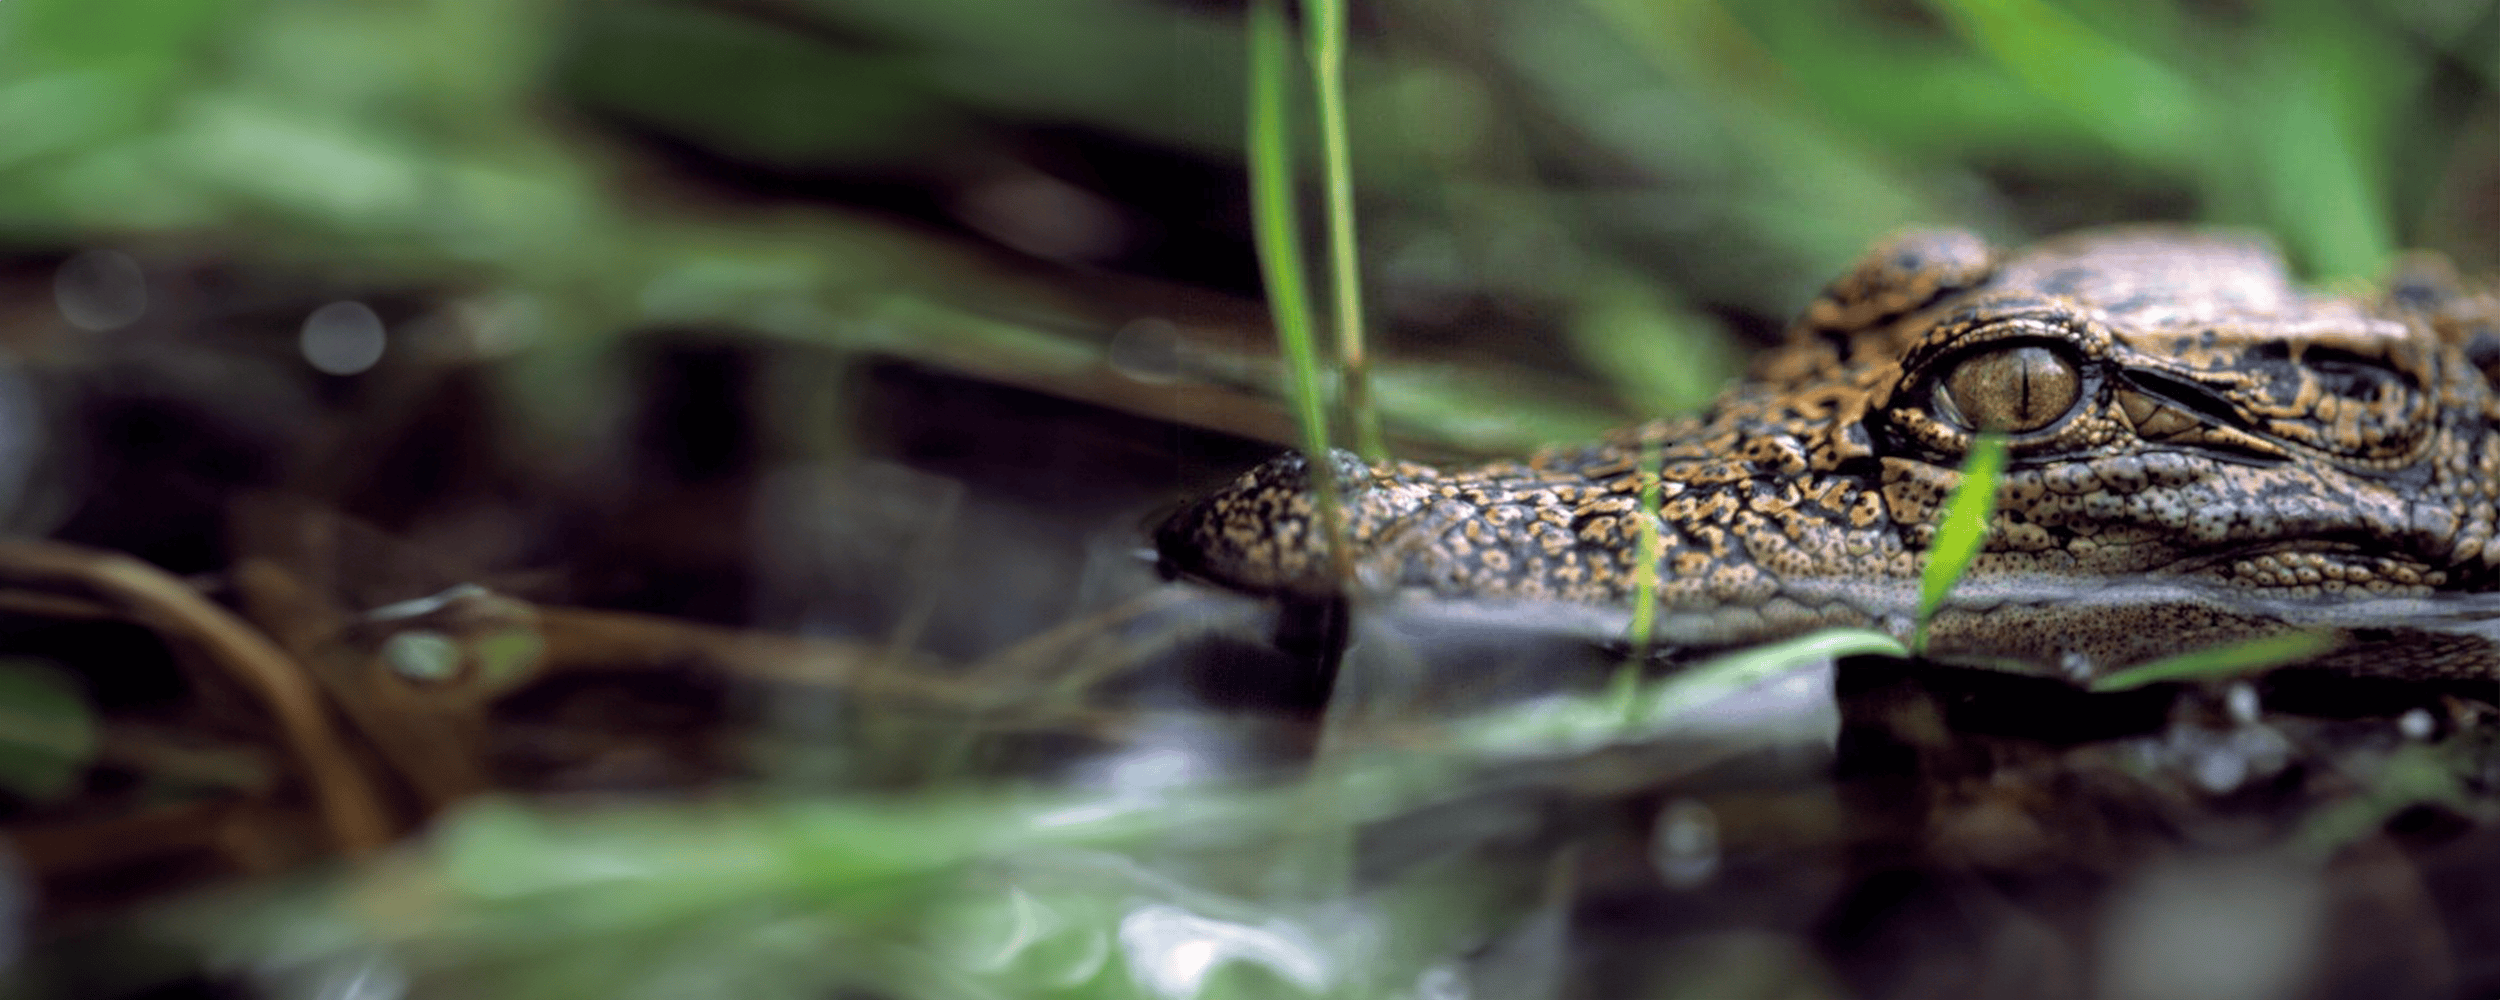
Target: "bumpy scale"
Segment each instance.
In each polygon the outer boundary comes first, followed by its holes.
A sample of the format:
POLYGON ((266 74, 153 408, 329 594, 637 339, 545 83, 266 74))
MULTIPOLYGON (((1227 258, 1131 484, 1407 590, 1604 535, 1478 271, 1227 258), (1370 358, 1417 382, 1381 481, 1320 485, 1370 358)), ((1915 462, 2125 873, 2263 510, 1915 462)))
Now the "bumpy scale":
MULTIPOLYGON (((1972 593, 2017 580, 2163 579, 2285 601, 2499 587, 2500 411, 2500 297, 2464 285, 2437 259, 2413 259, 2383 291, 2357 297, 2298 291, 2268 245, 2238 234, 2125 227, 2073 234, 2005 256, 1963 231, 1909 232, 1880 245, 1812 304, 1776 349, 1700 416, 1629 427, 1603 442, 1450 473, 1407 462, 1377 469, 1340 454, 1356 579, 1335 579, 1299 454, 1278 458, 1181 511, 1157 535, 1167 566, 1255 593, 1422 592, 1448 597, 1625 604, 1632 593, 1638 534, 1638 455, 1650 444, 1662 454, 1660 600, 1665 609, 1737 614, 1731 639, 1768 638, 1826 624, 1879 623, 1917 573, 1964 453, 1982 428, 2006 432, 2011 453, 1990 540, 1966 579, 1972 593)), ((2106 665, 2281 626, 2204 601, 2077 607, 1987 601, 1938 622, 1940 644, 2051 660, 2084 654, 2106 665)))

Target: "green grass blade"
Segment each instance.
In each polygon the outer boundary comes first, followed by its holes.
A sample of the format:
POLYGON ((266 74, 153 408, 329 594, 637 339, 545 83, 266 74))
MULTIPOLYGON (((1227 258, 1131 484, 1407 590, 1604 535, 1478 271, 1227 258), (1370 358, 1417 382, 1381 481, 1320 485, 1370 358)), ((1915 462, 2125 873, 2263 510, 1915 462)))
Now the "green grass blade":
POLYGON ((1927 5, 2014 79, 2084 122, 2112 146, 2137 162, 2175 169, 2191 168, 2209 153, 2211 122, 2225 112, 2189 79, 2123 40, 2105 34, 2058 6, 2041 0, 1929 0, 1927 5))
POLYGON ((2312 658, 2339 645, 2339 638, 2331 632, 2305 630, 2280 633, 2184 653, 2106 675, 2091 682, 2089 689, 2096 692, 2122 691, 2160 682, 2221 679, 2247 674, 2312 658))
POLYGON ((1636 722, 1652 728, 1662 726, 1733 693, 1815 662, 1859 655, 1908 656, 1908 650, 1893 636, 1876 630, 1854 628, 1831 628, 1715 657, 1661 683, 1646 700, 1636 722))
POLYGON ((2291 848, 2321 865, 2350 845, 2380 834, 2389 820, 2415 805, 2435 802, 2471 816, 2481 807, 2468 777, 2481 771, 2476 754, 2452 741, 2443 745, 2404 745, 2388 756, 2375 772, 2359 781, 2360 794, 2310 812, 2288 838, 2291 848))
POLYGON ((1638 475, 1641 481, 1632 617, 1628 632, 1635 662, 1643 658, 1651 641, 1656 615, 1656 597, 1660 581, 1658 565, 1662 554, 1659 513, 1661 498, 1660 472, 1663 459, 1659 443, 1650 440, 1642 445, 1638 475))
POLYGON ((1642 445, 1637 474, 1641 482, 1631 616, 1627 631, 1629 651, 1616 676, 1613 687, 1619 696, 1618 705, 1627 721, 1644 701, 1636 697, 1641 670, 1653 640, 1661 549, 1659 510, 1661 500, 1660 469, 1663 459, 1658 443, 1650 440, 1642 445))
POLYGON ((2254 174, 2233 174, 2222 183, 2255 181, 2267 214, 2294 255, 2315 277, 2353 279, 2381 274, 2398 247, 2388 173, 2395 134, 2385 123, 2401 120, 2419 93, 2406 84, 2410 56, 2388 36, 2368 30, 2369 13, 2326 2, 2270 4, 2250 83, 2268 97, 2245 107, 2252 116, 2247 153, 2254 174))
POLYGON ((1260 0, 1251 7, 1248 25, 1249 62, 1248 139, 1254 236, 1264 285, 1288 371, 1288 389, 1310 462, 1313 486, 1330 550, 1341 577, 1350 571, 1350 554, 1344 542, 1344 520, 1330 447, 1298 231, 1290 137, 1287 29, 1279 0, 1260 0))
POLYGON ((2006 447, 2002 434, 1983 433, 1975 440, 1961 472, 1961 479, 1949 498, 1923 571, 1913 647, 1923 651, 1929 622, 1962 577, 1986 538, 2006 457, 2006 447))
POLYGON ((1612 744, 1640 742, 1685 722, 1728 697, 1823 660, 1870 654, 1906 656, 1908 652, 1894 636, 1868 629, 1834 628, 1719 656, 1656 682, 1645 684, 1618 675, 1605 690, 1588 695, 1542 700, 1505 708, 1457 724, 1456 742, 1471 752, 1501 756, 1527 756, 1582 752, 1612 744))
POLYGON ((1386 462, 1388 455, 1377 412, 1371 401, 1356 239, 1344 77, 1346 11, 1343 0, 1309 0, 1305 7, 1306 40, 1317 97, 1323 153, 1329 257, 1335 325, 1339 349, 1342 401, 1351 420, 1357 452, 1369 462, 1386 462))

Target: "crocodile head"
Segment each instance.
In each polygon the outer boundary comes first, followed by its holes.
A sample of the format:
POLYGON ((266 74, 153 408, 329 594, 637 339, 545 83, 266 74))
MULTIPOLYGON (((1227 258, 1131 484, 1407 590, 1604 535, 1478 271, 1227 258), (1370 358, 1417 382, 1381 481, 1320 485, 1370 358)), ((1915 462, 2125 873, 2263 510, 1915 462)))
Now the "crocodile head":
MULTIPOLYGON (((1983 428, 2005 433, 2010 455, 1990 536, 1965 581, 2163 579, 2280 600, 2500 587, 2495 498, 2500 496, 2500 399, 2484 366, 2500 356, 2495 297, 2466 290, 2436 260, 2417 259, 2385 289, 2347 296, 2298 290, 2269 246, 2241 235, 2157 228, 2087 231, 2003 255, 1967 232, 1917 232, 1882 243, 1807 308, 1782 344, 1698 417, 1629 427, 1602 442, 1459 471, 1336 459, 1350 550, 1341 561, 1328 551, 1302 456, 1282 456, 1184 509, 1157 532, 1167 566, 1240 589, 1276 593, 1392 592, 1620 605, 1630 599, 1638 554, 1640 455, 1654 449, 1660 470, 1658 598, 1668 609, 1745 608, 1755 638, 1873 618, 1916 577, 1964 455, 1983 428)), ((2116 636, 2178 621, 2099 616, 2096 627, 2116 636)), ((1999 617, 1993 628, 2077 625, 2043 616, 2021 625, 1999 617)))

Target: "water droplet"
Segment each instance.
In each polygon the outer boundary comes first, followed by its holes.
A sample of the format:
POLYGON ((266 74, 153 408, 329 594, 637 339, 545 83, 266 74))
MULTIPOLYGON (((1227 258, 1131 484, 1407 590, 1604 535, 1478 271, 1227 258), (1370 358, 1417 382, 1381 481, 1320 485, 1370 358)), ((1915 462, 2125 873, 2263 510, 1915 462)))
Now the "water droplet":
POLYGON ((2435 719, 2427 709, 2416 707, 2405 712, 2398 720, 2398 730, 2406 738, 2419 741, 2428 739, 2435 732, 2435 719))
POLYGON ((2058 668, 2065 678, 2078 684, 2084 684, 2093 679, 2097 672, 2097 666, 2087 654, 2073 650, 2068 650, 2061 653, 2058 663, 2058 668))
POLYGON ((100 332, 121 328, 138 320, 147 310, 146 282, 140 265, 128 255, 112 250, 95 250, 74 255, 57 270, 54 285, 57 306, 66 321, 81 329, 100 332))
POLYGON ((1440 963, 1427 968, 1418 978, 1415 994, 1417 1000, 1469 1000, 1471 992, 1466 976, 1458 967, 1449 963, 1440 963))
POLYGON ((370 307, 355 301, 340 301, 321 306, 309 315, 301 331, 300 346, 303 356, 317 370, 330 375, 353 375, 371 368, 383 355, 387 340, 384 324, 370 307))
POLYGON ((1691 799, 1676 799, 1663 808, 1655 824, 1652 841, 1652 861, 1664 881, 1671 887, 1688 888, 1705 883, 1715 874, 1720 862, 1720 847, 1715 813, 1704 803, 1691 799))
POLYGON ((2242 756, 2225 748, 2210 748, 2193 756, 2190 766, 2191 777, 2205 791, 2217 795, 2226 794, 2237 789, 2248 779, 2249 761, 2242 756))
POLYGON ((412 629, 391 635, 383 644, 381 654, 388 667, 402 677, 423 682, 441 682, 451 679, 458 671, 461 659, 461 649, 454 640, 440 632, 428 629, 412 629))
POLYGON ((2235 722, 2244 725, 2255 723, 2260 715, 2261 706, 2258 694, 2252 685, 2244 681, 2232 684, 2225 694, 2226 708, 2230 717, 2235 722))
POLYGON ((1138 381, 1159 384, 1171 382, 1181 374, 1184 345, 1179 328, 1169 320, 1150 316, 1137 319, 1125 324, 1116 331, 1106 349, 1106 360, 1113 368, 1138 381))

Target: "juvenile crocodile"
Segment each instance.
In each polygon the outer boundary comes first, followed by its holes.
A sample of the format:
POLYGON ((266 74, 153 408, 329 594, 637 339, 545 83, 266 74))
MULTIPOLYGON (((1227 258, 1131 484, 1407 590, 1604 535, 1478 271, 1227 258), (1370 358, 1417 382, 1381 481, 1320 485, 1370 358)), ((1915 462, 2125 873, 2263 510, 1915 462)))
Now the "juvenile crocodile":
POLYGON ((1633 592, 1642 448, 1661 454, 1659 601, 1669 613, 1692 612, 1732 641, 1774 637, 1833 623, 1897 627, 1964 454, 1983 427, 2005 432, 2011 453, 1990 538, 1965 579, 1966 606, 1937 620, 1938 646, 2029 657, 2083 671, 2276 628, 2288 617, 2249 608, 2330 606, 2361 597, 2500 589, 2500 391, 2500 296, 2465 285, 2438 259, 2413 258, 2385 288, 2358 295, 2299 291, 2270 246, 2245 235, 2137 226, 2081 232, 2006 254, 1964 231, 1912 232, 1882 243, 1813 302, 1776 349, 1699 416, 1630 427, 1599 443, 1456 471, 1334 457, 1346 506, 1352 580, 1340 579, 1319 528, 1303 457, 1282 456, 1180 511, 1156 533, 1167 567, 1249 592, 1315 595, 1348 591, 1624 606, 1633 592), (2152 585, 2165 596, 2140 602, 2089 591, 2112 579, 2152 585), (2087 600, 2026 599, 2044 580, 2087 600))

